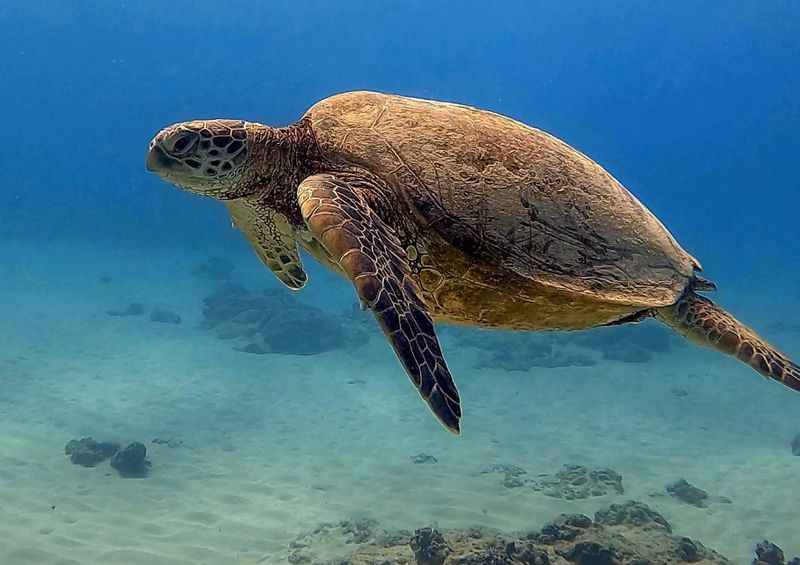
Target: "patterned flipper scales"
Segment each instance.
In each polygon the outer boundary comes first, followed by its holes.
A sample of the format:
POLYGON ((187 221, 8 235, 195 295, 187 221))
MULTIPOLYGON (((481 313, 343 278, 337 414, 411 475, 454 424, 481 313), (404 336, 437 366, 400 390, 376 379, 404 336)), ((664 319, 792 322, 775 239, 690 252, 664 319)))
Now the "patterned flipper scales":
POLYGON ((285 217, 255 200, 241 199, 225 202, 234 224, 247 238, 262 263, 268 267, 283 284, 295 291, 304 286, 308 278, 303 269, 294 235, 285 217))
POLYGON ((452 432, 459 433, 461 413, 459 394, 443 357, 431 318, 418 295, 418 290, 410 275, 402 246, 393 232, 349 183, 356 182, 364 185, 370 181, 348 177, 323 174, 306 178, 298 188, 298 199, 307 227, 353 284, 362 302, 372 310, 409 376, 423 398, 440 421, 452 432))
POLYGON ((735 357, 750 366, 765 377, 776 380, 793 389, 800 391, 800 367, 760 337, 753 331, 710 300, 689 291, 674 305, 656 310, 656 316, 675 330, 694 342, 708 346, 735 357))

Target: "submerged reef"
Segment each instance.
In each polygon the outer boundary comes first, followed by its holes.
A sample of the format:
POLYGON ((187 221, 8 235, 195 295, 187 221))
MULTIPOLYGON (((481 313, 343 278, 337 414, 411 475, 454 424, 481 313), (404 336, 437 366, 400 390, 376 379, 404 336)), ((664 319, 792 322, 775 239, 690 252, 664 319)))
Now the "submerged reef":
POLYGON ((490 474, 495 473, 503 475, 503 486, 507 488, 516 488, 524 486, 527 482, 527 479, 523 476, 527 475, 527 471, 521 467, 511 464, 504 464, 494 464, 485 468, 480 472, 483 474, 490 474))
MULTIPOLYGON (((442 530, 430 527, 421 527, 413 532, 405 530, 387 531, 373 520, 345 521, 333 524, 324 524, 301 536, 290 544, 287 558, 290 563, 368 565, 557 565, 668 565, 682 563, 697 563, 703 565, 731 564, 726 558, 696 540, 672 534, 672 525, 657 512, 641 502, 630 501, 613 505, 596 513, 594 519, 581 514, 561 515, 538 531, 514 534, 481 528, 442 530)), ((773 565, 772 560, 757 563, 773 565)), ((774 565, 786 565, 782 560, 774 565)))
POLYGON ((531 482, 531 487, 535 490, 539 491, 548 496, 570 500, 601 496, 608 494, 624 494, 621 475, 613 470, 606 468, 591 469, 578 465, 565 465, 554 475, 548 475, 540 476, 531 482))
POLYGON ((793 455, 800 456, 800 434, 797 434, 793 439, 791 443, 791 450, 793 454, 793 455))
POLYGON ((682 342, 667 330, 655 323, 645 323, 626 326, 600 328, 584 331, 556 333, 511 332, 457 328, 447 328, 442 333, 462 347, 470 347, 479 351, 477 366, 498 368, 510 371, 526 371, 534 367, 552 368, 574 366, 582 367, 595 365, 601 359, 629 363, 642 363, 650 361, 654 356, 667 353, 682 342))
POLYGON ((359 333, 359 327, 352 327, 344 322, 341 317, 306 304, 281 289, 252 292, 239 285, 224 285, 204 299, 202 328, 213 331, 220 339, 233 341, 236 350, 255 354, 278 353, 298 355, 312 355, 343 348, 363 340, 364 336, 359 333))
POLYGON ((482 470, 483 475, 494 473, 503 475, 503 486, 510 488, 528 487, 550 497, 571 500, 602 496, 609 494, 625 494, 621 475, 612 469, 604 468, 590 469, 580 465, 565 465, 553 475, 543 474, 528 478, 526 470, 515 465, 501 464, 496 464, 482 470))

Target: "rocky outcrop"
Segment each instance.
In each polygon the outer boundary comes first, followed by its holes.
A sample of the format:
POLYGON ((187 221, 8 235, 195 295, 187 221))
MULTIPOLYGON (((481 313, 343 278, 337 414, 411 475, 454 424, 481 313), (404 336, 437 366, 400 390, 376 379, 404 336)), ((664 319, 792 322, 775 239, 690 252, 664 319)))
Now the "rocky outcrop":
POLYGON ((146 458, 147 449, 141 442, 134 442, 115 453, 110 463, 111 467, 117 470, 122 477, 143 477, 147 475, 150 466, 150 462, 146 458))
POLYGON ((752 565, 800 565, 800 556, 792 558, 788 563, 785 560, 785 555, 781 548, 768 540, 764 540, 756 545, 755 552, 755 559, 752 561, 752 565))
MULTIPOLYGON (((663 516, 643 503, 630 501, 623 504, 613 505, 597 513, 594 518, 580 514, 562 515, 536 532, 518 535, 477 528, 461 530, 442 530, 431 527, 420 528, 413 532, 387 532, 372 520, 357 541, 348 531, 352 529, 351 522, 324 525, 293 541, 288 558, 290 563, 303 563, 363 565, 628 565, 677 565, 683 563, 706 565, 730 565, 727 559, 696 540, 672 534, 672 527, 663 516), (329 552, 337 536, 341 536, 340 551, 335 556, 329 552)), ((786 565, 767 561, 767 565, 786 565)))

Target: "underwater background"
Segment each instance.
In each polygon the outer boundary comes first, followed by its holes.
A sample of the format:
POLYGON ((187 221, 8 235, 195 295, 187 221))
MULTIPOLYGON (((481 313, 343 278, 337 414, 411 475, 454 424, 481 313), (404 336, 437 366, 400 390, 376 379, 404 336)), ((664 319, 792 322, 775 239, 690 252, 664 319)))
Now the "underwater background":
MULTIPOLYGON (((792 356, 800 357, 800 176, 800 4, 785 2, 338 2, 82 2, 0 2, 0 100, 3 110, 0 172, 0 565, 67 564, 402 563, 412 559, 424 526, 435 527, 455 550, 500 535, 524 541, 562 513, 594 516, 597 537, 619 527, 621 536, 669 546, 685 535, 737 563, 750 563, 756 542, 771 540, 789 556, 799 554, 800 395, 764 380, 738 362, 687 344, 656 323, 570 334, 517 334, 441 327, 443 349, 461 391, 465 417, 461 438, 443 431, 414 391, 370 315, 357 311, 353 289, 306 256, 310 284, 299 295, 282 288, 256 258, 220 203, 179 192, 144 171, 148 140, 166 124, 195 118, 231 117, 279 126, 294 122, 316 101, 341 91, 367 89, 479 106, 546 130, 590 156, 615 176, 657 215, 720 287, 713 298, 792 356), (87 437, 119 444, 143 443, 150 465, 131 475, 67 442, 87 437), (627 522, 610 526, 602 513, 635 499, 672 526, 638 529, 627 522)), ((714 560, 697 547, 667 554, 660 562, 714 560)), ((564 562, 607 563, 564 552, 564 562)), ((509 551, 508 563, 533 563, 509 551)))

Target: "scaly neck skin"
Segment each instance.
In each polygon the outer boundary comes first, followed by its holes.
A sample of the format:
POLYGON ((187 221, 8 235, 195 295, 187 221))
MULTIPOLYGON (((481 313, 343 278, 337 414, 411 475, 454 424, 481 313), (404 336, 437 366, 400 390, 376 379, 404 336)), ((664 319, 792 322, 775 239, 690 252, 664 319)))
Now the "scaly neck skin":
POLYGON ((291 225, 305 226, 297 202, 296 190, 301 181, 315 172, 320 161, 315 139, 309 121, 305 119, 284 128, 274 128, 253 123, 247 124, 250 152, 248 159, 252 173, 242 178, 242 183, 253 190, 247 190, 252 196, 287 217, 291 225))

